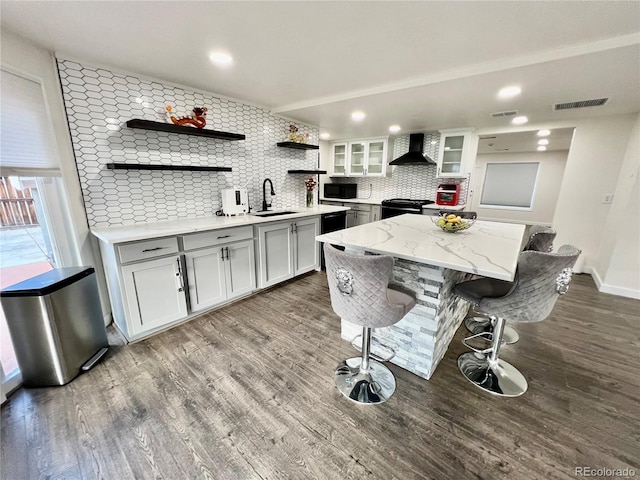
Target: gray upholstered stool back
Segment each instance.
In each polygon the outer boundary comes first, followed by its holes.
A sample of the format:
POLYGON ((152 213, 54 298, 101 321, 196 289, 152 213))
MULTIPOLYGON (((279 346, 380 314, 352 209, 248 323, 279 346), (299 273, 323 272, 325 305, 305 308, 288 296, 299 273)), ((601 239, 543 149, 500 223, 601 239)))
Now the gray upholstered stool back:
POLYGON ((388 285, 392 277, 392 271, 394 263, 393 257, 382 255, 356 255, 343 252, 326 243, 324 247, 327 278, 330 291, 332 309, 344 320, 353 324, 365 327, 380 328, 392 325, 398 322, 406 313, 402 305, 391 304, 387 296, 388 285))
POLYGON ((566 292, 571 274, 571 270, 581 251, 572 245, 564 245, 555 253, 548 252, 526 251, 521 252, 518 260, 517 285, 505 296, 493 298, 484 297, 479 304, 480 309, 513 322, 538 322, 543 320, 550 314, 560 294, 566 292))
POLYGON ((551 252, 553 247, 553 242, 556 236, 556 231, 549 227, 537 225, 533 225, 530 229, 529 234, 529 239, 524 249, 525 251, 530 250, 541 252, 551 252))

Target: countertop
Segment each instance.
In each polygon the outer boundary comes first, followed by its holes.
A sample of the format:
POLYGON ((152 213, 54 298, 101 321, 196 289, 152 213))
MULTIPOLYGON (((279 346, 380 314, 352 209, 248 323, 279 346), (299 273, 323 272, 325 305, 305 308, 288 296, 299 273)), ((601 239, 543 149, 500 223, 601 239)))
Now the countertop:
POLYGON ((327 201, 339 203, 355 203, 375 205, 381 205, 381 200, 370 199, 352 198, 348 199, 332 198, 327 198, 321 197, 319 201, 327 201))
POLYGON ((484 221, 478 221, 468 230, 455 233, 449 233, 442 230, 433 223, 430 216, 406 214, 379 221, 317 236, 316 240, 360 250, 389 255, 420 263, 429 264, 503 280, 513 280, 525 230, 525 225, 484 221))
MULTIPOLYGON (((320 201, 324 201, 340 203, 353 203, 375 205, 381 205, 381 200, 367 199, 361 199, 357 198, 353 199, 322 198, 321 198, 320 197, 320 201)), ((443 205, 439 205, 435 204, 423 205, 422 209, 448 210, 455 211, 460 211, 464 210, 466 205, 462 204, 462 205, 449 206, 443 205)))
POLYGON ((289 211, 293 211, 297 213, 264 218, 252 215, 228 216, 216 216, 141 224, 92 229, 91 233, 102 241, 112 244, 156 238, 240 226, 252 225, 319 215, 349 210, 349 207, 320 205, 310 208, 295 208, 285 209, 289 211))

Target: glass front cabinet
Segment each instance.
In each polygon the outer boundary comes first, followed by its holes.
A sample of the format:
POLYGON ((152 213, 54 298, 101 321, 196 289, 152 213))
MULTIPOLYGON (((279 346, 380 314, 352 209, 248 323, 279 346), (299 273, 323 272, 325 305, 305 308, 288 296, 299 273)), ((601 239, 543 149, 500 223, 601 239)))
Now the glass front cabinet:
POLYGON ((440 146, 438 158, 438 169, 437 176, 450 178, 461 177, 466 177, 469 173, 477 153, 478 140, 476 135, 473 130, 465 129, 466 130, 457 129, 455 130, 441 130, 440 146))
POLYGON ((331 145, 332 159, 332 171, 334 175, 347 175, 347 151, 348 143, 335 143, 331 145))
POLYGON ((331 174, 334 176, 386 176, 388 142, 386 138, 378 138, 374 139, 352 140, 347 142, 331 143, 332 165, 331 174))

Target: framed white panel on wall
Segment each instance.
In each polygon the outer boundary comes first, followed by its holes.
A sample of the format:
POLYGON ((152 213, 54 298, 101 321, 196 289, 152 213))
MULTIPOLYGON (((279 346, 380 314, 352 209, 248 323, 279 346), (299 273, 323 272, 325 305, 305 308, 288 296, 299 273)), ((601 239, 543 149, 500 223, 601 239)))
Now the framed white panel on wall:
POLYGON ((521 162, 519 163, 487 163, 481 194, 480 207, 486 208, 509 209, 532 210, 540 162, 521 162))

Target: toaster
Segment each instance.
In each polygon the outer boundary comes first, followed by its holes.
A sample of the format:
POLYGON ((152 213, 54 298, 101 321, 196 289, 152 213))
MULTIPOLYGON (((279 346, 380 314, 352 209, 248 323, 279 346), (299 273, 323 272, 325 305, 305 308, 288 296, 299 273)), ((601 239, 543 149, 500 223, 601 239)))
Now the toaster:
POLYGON ((239 215, 248 213, 249 209, 248 195, 246 189, 238 188, 234 188, 230 189, 224 189, 221 191, 222 197, 222 210, 224 215, 239 215))

